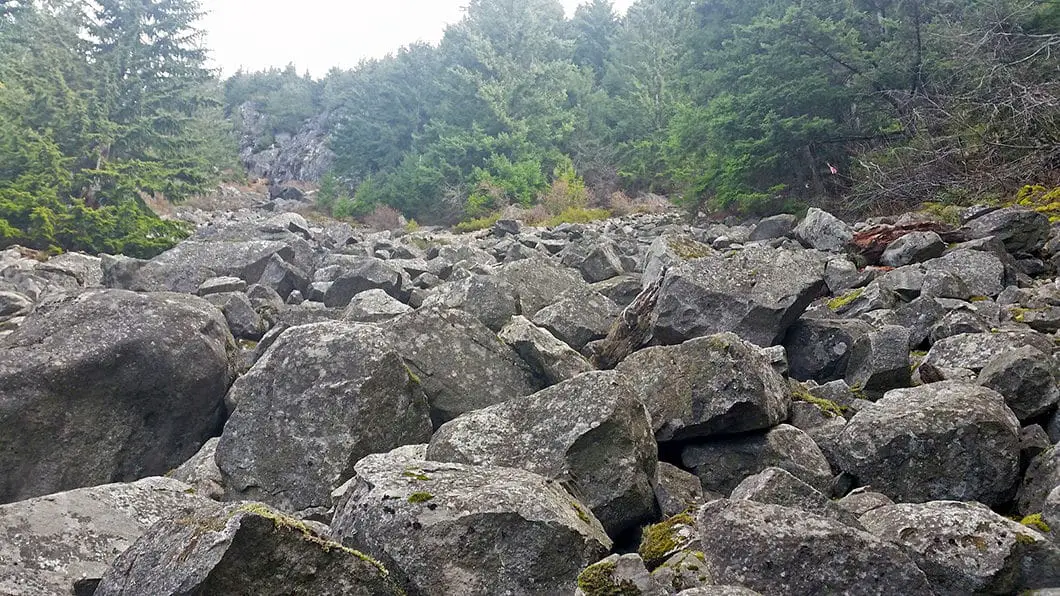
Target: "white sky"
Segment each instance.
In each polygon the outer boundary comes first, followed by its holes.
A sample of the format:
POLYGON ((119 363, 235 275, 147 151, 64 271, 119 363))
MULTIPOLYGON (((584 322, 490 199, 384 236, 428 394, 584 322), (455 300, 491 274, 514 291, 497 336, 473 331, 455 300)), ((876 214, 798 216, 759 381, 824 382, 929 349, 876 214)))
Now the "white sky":
MULTIPOLYGON (((222 69, 223 76, 228 76, 241 67, 249 71, 261 70, 271 66, 282 67, 294 61, 300 73, 308 70, 316 77, 322 77, 333 66, 352 68, 363 58, 381 57, 415 41, 438 42, 446 26, 461 20, 466 0, 203 0, 202 7, 208 13, 201 24, 207 34, 206 45, 212 52, 214 66, 222 69)), ((561 0, 569 17, 583 0, 561 0)), ((634 0, 614 0, 615 9, 622 14, 634 0)))

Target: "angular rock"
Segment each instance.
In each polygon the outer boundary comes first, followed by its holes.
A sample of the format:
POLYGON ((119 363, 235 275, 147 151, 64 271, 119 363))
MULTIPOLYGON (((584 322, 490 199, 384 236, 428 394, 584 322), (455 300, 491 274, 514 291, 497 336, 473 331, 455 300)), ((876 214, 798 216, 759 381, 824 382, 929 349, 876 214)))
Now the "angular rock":
POLYGON ((579 291, 562 296, 554 303, 536 312, 531 319, 534 324, 545 329, 577 351, 582 351, 588 343, 605 337, 620 313, 621 309, 609 299, 594 291, 583 292, 579 291))
POLYGON ((558 339, 546 330, 536 326, 524 317, 516 315, 498 334, 499 339, 514 349, 524 361, 528 363, 544 380, 547 385, 553 385, 572 378, 582 373, 592 370, 592 365, 582 356, 565 343, 558 339))
POLYGON ((373 289, 359 293, 352 298, 343 313, 343 320, 353 322, 376 323, 390 320, 395 317, 413 311, 411 307, 397 300, 381 289, 373 289))
POLYGON ((972 238, 997 237, 1004 245, 1006 250, 1013 254, 1023 254, 1034 253, 1043 247, 1049 238, 1050 230, 1050 221, 1045 215, 1026 208, 1012 207, 993 211, 970 220, 964 226, 972 238))
POLYGON ((1033 334, 1003 333, 977 333, 975 334, 962 334, 942 339, 934 344, 924 360, 924 364, 932 365, 941 369, 953 369, 958 368, 970 370, 977 373, 987 366, 998 356, 1018 348, 1029 345, 1051 351, 1050 343, 1047 338, 1033 334))
POLYGON ((786 237, 792 233, 797 223, 797 219, 794 215, 788 214, 780 214, 774 216, 765 218, 758 222, 751 234, 748 240, 753 241, 767 240, 786 237))
POLYGON ((578 578, 578 588, 575 592, 575 596, 595 596, 603 594, 635 594, 639 596, 668 596, 672 592, 648 571, 643 560, 639 555, 631 553, 622 555, 614 554, 588 567, 578 578))
POLYGON ((497 275, 513 286, 518 294, 520 307, 518 313, 530 319, 540 310, 556 301, 557 297, 571 291, 588 289, 588 285, 577 272, 560 266, 547 258, 542 257, 517 261, 503 266, 497 271, 497 275))
POLYGON ((614 243, 606 240, 596 242, 570 244, 557 255, 564 266, 576 269, 587 283, 594 283, 613 278, 622 274, 624 270, 614 243))
POLYGON ((231 292, 241 292, 245 291, 247 287, 247 283, 243 280, 237 277, 226 276, 228 277, 216 277, 205 280, 198 288, 197 295, 204 296, 211 294, 231 292))
POLYGON ((621 363, 616 370, 626 378, 649 409, 657 441, 670 441, 710 437, 771 428, 787 418, 791 395, 788 385, 759 348, 730 332, 707 337, 694 339, 676 346, 652 347, 636 352, 621 363))
POLYGON ((8 502, 82 486, 132 480, 166 472, 191 457, 206 440, 219 432, 225 416, 224 395, 235 375, 237 350, 221 312, 201 298, 175 294, 140 294, 119 290, 92 290, 39 308, 21 327, 0 342, 0 454, 0 502, 8 502))
POLYGON ((866 322, 856 319, 830 319, 807 316, 802 317, 791 326, 784 340, 784 347, 787 354, 791 377, 802 381, 813 380, 821 383, 843 378, 846 374, 851 349, 859 338, 872 332, 872 327, 866 322))
POLYGON ((732 583, 746 586, 766 594, 816 595, 821 594, 883 594, 928 595, 933 594, 925 575, 899 547, 841 523, 796 509, 744 500, 723 500, 708 504, 699 510, 698 523, 703 541, 705 562, 717 583, 732 583))
POLYGON ((160 522, 152 527, 115 561, 95 592, 96 596, 175 596, 187 594, 302 594, 377 596, 403 594, 383 566, 366 555, 330 541, 302 522, 285 516, 259 503, 235 503, 187 516, 160 522))
POLYGON ((419 310, 393 319, 386 328, 399 352, 422 383, 431 408, 431 419, 437 426, 463 413, 497 404, 533 393, 543 386, 530 368, 515 351, 500 341, 497 336, 471 315, 458 310, 444 310, 434 307, 419 310))
POLYGON ((660 462, 656 466, 655 489, 655 495, 663 517, 668 518, 678 515, 691 507, 698 506, 706 500, 701 483, 696 476, 671 464, 660 462))
POLYGON ((996 391, 1004 396, 1007 404, 1022 422, 1046 413, 1060 401, 1060 388, 1057 383, 1056 363, 1036 348, 1029 346, 1024 346, 1003 352, 994 357, 980 372, 977 383, 996 391))
POLYGON ((449 283, 439 287, 434 293, 424 300, 423 307, 439 306, 448 309, 460 309, 478 318, 486 327, 495 332, 500 331, 514 315, 519 314, 519 297, 514 286, 494 275, 474 275, 467 278, 449 283))
POLYGON ((894 501, 885 495, 862 488, 857 489, 836 502, 839 507, 849 512, 858 517, 868 512, 878 508, 893 505, 894 501))
POLYGON ((392 454, 370 456, 358 462, 348 499, 336 516, 331 530, 340 540, 377 557, 410 594, 573 594, 580 571, 606 554, 612 545, 599 523, 581 503, 554 482, 529 472, 508 468, 421 461, 392 454))
POLYGON ((324 304, 329 307, 346 307, 353 297, 362 292, 373 289, 380 289, 399 300, 402 300, 402 278, 400 273, 386 264, 383 260, 372 257, 347 257, 341 266, 341 272, 332 281, 324 295, 324 304))
POLYGON ((465 414, 443 425, 432 438, 427 453, 427 459, 477 465, 516 467, 569 484, 600 521, 609 535, 616 536, 653 516, 655 501, 652 485, 658 454, 648 413, 632 389, 618 373, 610 370, 586 373, 530 396, 465 414))
POLYGON ((658 344, 674 344, 696 337, 731 331, 751 342, 764 347, 780 343, 788 329, 824 287, 824 261, 813 253, 806 251, 797 252, 763 247, 748 247, 729 256, 718 255, 701 258, 679 264, 668 270, 663 281, 654 313, 652 332, 658 344))
POLYGON ((854 237, 853 229, 847 224, 829 213, 819 209, 811 207, 804 218, 794 230, 795 237, 805 246, 819 250, 837 252, 841 252, 854 237))
POLYGON ((243 292, 227 292, 225 293, 212 293, 205 296, 206 300, 220 309, 224 316, 232 335, 237 339, 244 339, 254 341, 259 341, 267 330, 267 324, 263 319, 254 309, 248 297, 243 292))
POLYGON ((302 294, 306 293, 309 285, 309 276, 299 267, 284 260, 277 255, 272 255, 257 283, 274 289, 282 298, 287 299, 295 292, 302 294))
POLYGON ((972 296, 980 296, 991 297, 997 296, 1004 288, 1005 267, 1001 260, 995 255, 989 252, 964 248, 952 251, 939 258, 926 261, 924 265, 926 272, 937 271, 951 274, 962 281, 972 296))
POLYGON ((742 480, 771 467, 783 468, 821 492, 829 490, 832 479, 831 469, 820 449, 806 433, 790 425, 782 424, 764 434, 744 436, 685 447, 681 455, 683 466, 693 470, 700 479, 705 490, 729 495, 742 480))
POLYGON ((284 510, 301 514, 320 513, 330 508, 330 493, 352 474, 352 464, 366 455, 404 445, 424 442, 430 437, 431 427, 424 391, 382 330, 371 326, 326 322, 287 329, 248 373, 237 381, 231 391, 238 406, 225 426, 216 455, 230 498, 259 500, 284 510))
POLYGON ((864 529, 856 517, 838 506, 823 494, 797 478, 789 472, 780 468, 771 467, 745 479, 731 492, 730 499, 744 499, 767 504, 772 504, 802 510, 822 517, 831 519, 858 529, 864 529))
POLYGON ((1060 443, 1037 456, 1032 461, 1025 474, 1019 489, 1017 501, 1017 507, 1019 512, 1024 515, 1030 515, 1044 511, 1047 498, 1051 491, 1060 485, 1060 443))
POLYGON ((856 413, 839 436, 837 454, 841 468, 875 489, 899 501, 918 502, 943 499, 977 500, 990 505, 998 505, 1011 498, 1019 471, 1019 422, 1005 404, 1002 396, 989 389, 962 382, 946 381, 913 388, 889 391, 880 401, 856 413))
POLYGON ((33 308, 34 304, 30 298, 20 293, 4 291, 0 293, 0 319, 5 319, 17 316, 23 316, 29 314, 33 308))
POLYGON ((14 595, 49 595, 72 594, 75 582, 94 585, 117 557, 157 521, 172 516, 185 516, 210 506, 211 501, 195 495, 188 485, 168 478, 151 477, 127 484, 112 484, 73 490, 0 506, 0 574, 0 593, 14 595))
POLYGON ((718 254, 710 246, 699 241, 690 234, 680 233, 664 233, 654 240, 648 248, 642 280, 642 287, 646 288, 663 278, 666 271, 670 268, 688 261, 718 254))
POLYGON ((903 326, 885 325, 880 330, 858 337, 852 348, 845 379, 850 386, 866 390, 883 390, 907 386, 910 382, 909 331, 903 326))
POLYGON ((967 503, 951 501, 934 501, 920 504, 904 503, 876 508, 861 516, 862 523, 875 535, 901 546, 925 573, 937 594, 945 595, 1022 593, 1027 590, 1060 586, 1060 549, 1036 531, 999 515, 980 503, 967 503))
POLYGON ((224 481, 216 462, 216 451, 220 439, 216 437, 206 442, 197 454, 174 470, 168 473, 167 477, 184 483, 193 488, 196 494, 215 500, 222 500, 224 496, 224 481))
POLYGON ((912 232, 901 237, 889 245, 881 257, 881 264, 890 267, 900 267, 925 261, 942 256, 947 246, 940 236, 936 232, 930 231, 912 232))

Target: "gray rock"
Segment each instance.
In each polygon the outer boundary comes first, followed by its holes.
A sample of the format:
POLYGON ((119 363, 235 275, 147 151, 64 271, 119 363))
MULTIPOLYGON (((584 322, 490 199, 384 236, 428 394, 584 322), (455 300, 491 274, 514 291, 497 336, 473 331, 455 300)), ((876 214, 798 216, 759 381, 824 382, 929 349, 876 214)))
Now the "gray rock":
POLYGON ((826 285, 829 292, 833 294, 838 295, 849 290, 865 286, 873 280, 875 274, 869 269, 859 271, 856 265, 845 257, 836 256, 828 260, 825 270, 826 285))
POLYGON ((546 330, 536 326, 524 317, 516 315, 498 334, 499 339, 514 349, 524 361, 528 363, 543 379, 546 385, 553 385, 572 378, 582 373, 592 370, 592 365, 580 354, 546 330))
POLYGON ((625 272, 614 243, 605 239, 593 242, 575 243, 570 244, 557 255, 564 266, 576 269, 587 283, 595 283, 616 277, 625 272))
POLYGON ((750 589, 739 586, 732 586, 728 585, 722 586, 716 585, 699 587, 683 590, 676 595, 679 596, 760 596, 760 593, 750 589))
POLYGON ((841 468, 877 490, 899 501, 919 502, 942 499, 977 500, 990 505, 1001 504, 1012 497, 1019 470, 1019 422, 1005 404, 1003 397, 992 390, 961 382, 947 381, 914 388, 892 390, 884 398, 854 415, 840 435, 838 455, 841 468))
POLYGON ((432 433, 425 396, 421 387, 382 330, 371 326, 328 322, 287 329, 248 373, 239 379, 231 389, 237 408, 226 424, 216 454, 230 498, 260 500, 281 509, 306 515, 323 513, 330 507, 330 493, 352 474, 352 464, 364 456, 403 445, 425 442, 432 433))
POLYGON ((352 322, 375 323, 387 321, 395 317, 413 311, 411 307, 397 300, 381 289, 373 289, 359 293, 352 298, 343 313, 343 320, 352 322))
POLYGON ((288 300, 296 291, 301 295, 307 293, 310 280, 306 272, 297 266, 284 260, 277 255, 272 255, 256 283, 272 288, 283 298, 288 300))
POLYGON ((460 309, 478 318, 486 327, 495 332, 500 331, 514 315, 519 314, 519 297, 514 286, 494 275, 474 275, 467 278, 447 283, 441 286, 425 299, 422 306, 426 308, 437 306, 448 309, 460 309))
POLYGON ((534 324, 545 329, 577 351, 582 351, 589 342, 605 338, 621 311, 619 307, 609 299, 594 291, 577 291, 563 295, 554 303, 536 312, 531 318, 534 324))
POLYGON ((925 276, 925 270, 920 265, 909 265, 888 271, 879 276, 875 281, 883 290, 895 294, 905 301, 913 300, 921 294, 925 276))
POLYGON ((947 501, 935 501, 921 504, 904 503, 876 508, 861 516, 862 523, 877 536, 901 546, 925 573, 938 595, 993 594, 1016 594, 1029 589, 1055 587, 1060 581, 1060 549, 1034 530, 998 515, 982 504, 947 501))
POLYGON ((856 340, 852 348, 845 379, 850 386, 866 390, 883 390, 906 386, 910 384, 909 331, 904 327, 888 325, 877 331, 863 335, 856 340))
POLYGON ((241 292, 247 289, 247 282, 237 277, 228 276, 224 277, 216 277, 205 280, 198 288, 197 294, 201 296, 212 294, 232 292, 241 292))
POLYGON ((436 307, 422 309, 393 319, 386 328, 398 350, 422 384, 431 408, 431 419, 437 426, 463 413, 497 404, 533 393, 543 386, 532 370, 514 350, 499 340, 497 336, 471 315, 458 310, 442 310, 436 307))
POLYGON ((645 266, 642 278, 642 287, 646 288, 662 278, 666 270, 687 261, 719 254, 706 244, 700 242, 691 235, 682 233, 664 233, 655 239, 649 247, 645 259, 645 266))
POLYGON ((860 518, 864 514, 878 508, 893 505, 893 500, 883 494, 863 489, 858 489, 835 502, 839 507, 847 511, 860 518))
POLYGON ((780 343, 788 329, 824 287, 824 261, 813 253, 806 251, 797 252, 759 247, 749 247, 734 253, 704 257, 676 265, 667 272, 661 287, 654 315, 652 332, 658 344, 674 344, 696 337, 731 331, 751 342, 764 347, 780 343))
POLYGON ((28 297, 22 294, 16 292, 0 291, 0 319, 7 319, 18 316, 23 316, 29 314, 33 308, 34 302, 28 297))
POLYGON ((215 500, 222 500, 225 494, 223 478, 216 462, 216 451, 220 439, 216 437, 207 441, 199 451, 190 459, 171 472, 167 473, 167 477, 184 483, 193 488, 196 494, 215 500))
POLYGON ((590 566, 579 576, 578 587, 574 596, 596 596, 602 594, 615 594, 628 593, 640 596, 667 596, 673 592, 668 589, 669 585, 661 582, 646 568, 644 560, 637 554, 631 553, 622 555, 614 554, 590 566))
POLYGON ((263 319, 254 309, 248 297, 243 292, 228 292, 224 293, 212 293, 205 296, 206 300, 221 310, 232 334, 237 339, 242 339, 254 341, 259 341, 267 330, 267 324, 263 319))
POLYGON ((858 529, 864 529, 856 517, 838 506, 823 494, 782 468, 771 467, 745 479, 732 491, 731 499, 744 499, 761 503, 779 505, 804 511, 845 524, 858 529))
POLYGON ((839 522, 796 509, 744 500, 716 500, 699 510, 698 521, 704 548, 705 562, 717 582, 743 585, 767 594, 813 595, 820 594, 880 594, 929 595, 933 593, 925 576, 899 547, 839 522))
POLYGON ((995 297, 1004 289, 1005 266, 995 254, 978 250, 964 249, 954 250, 936 259, 932 259, 924 263, 926 272, 939 271, 950 274, 961 280, 972 296, 995 297))
POLYGON ((770 217, 764 218, 756 225, 749 238, 750 241, 754 241, 767 240, 789 236, 793 231, 797 222, 797 218, 793 215, 789 214, 780 214, 770 217))
POLYGON ((68 252, 50 257, 47 261, 35 265, 35 270, 65 274, 74 278, 81 287, 90 288, 102 287, 102 258, 75 252, 68 252))
POLYGON ((949 337, 965 334, 987 333, 994 327, 974 312, 962 309, 948 312, 936 323, 931 327, 930 342, 933 344, 949 337))
POLYGON ((259 503, 234 503, 180 518, 163 521, 153 526, 116 560, 95 591, 96 596, 174 596, 188 594, 302 594, 375 596, 403 594, 383 566, 366 555, 330 541, 302 522, 285 516, 259 503))
POLYGON ((1011 207, 993 211, 975 218, 967 222, 963 229, 969 232, 972 238, 997 237, 1004 245, 1006 250, 1013 254, 1034 253, 1044 246, 1050 235, 1050 221, 1045 215, 1029 209, 1017 207, 1011 207))
POLYGON ((1057 384, 1057 372, 1055 362, 1036 348, 1028 345, 1002 352, 989 361, 979 374, 978 383, 994 390, 1003 395, 1008 405, 1020 420, 1024 421, 1046 413, 1060 401, 1060 388, 1057 384))
POLYGON ((611 300, 622 308, 628 306, 640 293, 642 288, 641 283, 641 277, 638 275, 624 275, 592 284, 592 289, 600 293, 611 300))
POLYGON ((509 468, 422 461, 390 454, 370 456, 358 462, 349 498, 337 514, 331 529, 340 540, 377 556, 410 594, 572 594, 580 571, 609 552, 612 543, 588 509, 556 483, 530 472, 509 468))
POLYGON ((201 298, 175 294, 140 294, 119 290, 93 290, 41 307, 13 333, 0 341, 0 427, 6 429, 0 435, 0 502, 8 502, 82 486, 117 481, 129 481, 166 472, 191 457, 209 437, 217 434, 225 417, 224 394, 235 375, 237 350, 221 312, 201 298))
POLYGON ((1031 334, 1005 333, 977 333, 975 334, 962 334, 942 339, 934 344, 924 360, 924 364, 932 365, 941 369, 963 368, 978 373, 1000 355, 1021 347, 1029 345, 1051 351, 1048 338, 1031 334))
POLYGON ((663 517, 668 518, 675 516, 706 501, 706 497, 699 479, 693 474, 666 462, 659 462, 656 467, 655 488, 655 495, 663 517))
POLYGON ((588 285, 577 272, 560 266, 548 258, 541 257, 530 259, 526 259, 503 265, 496 274, 514 287, 518 295, 520 307, 519 313, 530 319, 540 310, 556 301, 559 296, 575 290, 588 290, 588 285))
POLYGON ((687 446, 683 450, 681 455, 683 466, 693 470, 700 479, 705 490, 729 495, 735 487, 746 478, 770 467, 785 469, 820 491, 828 491, 832 480, 831 469, 820 449, 806 433, 790 425, 782 424, 763 434, 743 436, 687 446))
POLYGON ((784 347, 787 353, 791 376, 799 381, 814 380, 822 383, 843 378, 846 374, 851 350, 857 340, 871 332, 873 328, 867 323, 857 319, 830 319, 807 316, 802 317, 791 326, 784 340, 784 347))
POLYGON ((804 218, 794 230, 795 237, 805 246, 819 250, 837 252, 842 251, 853 238, 853 230, 849 225, 827 212, 811 207, 804 218))
POLYGON ((586 373, 530 396, 465 414, 443 425, 432 437, 427 453, 428 459, 478 465, 517 467, 569 484, 600 521, 609 535, 616 536, 654 516, 655 502, 652 485, 658 454, 652 435, 649 415, 633 390, 618 373, 611 371, 586 373))
POLYGON ((1023 516, 1043 512, 1048 495, 1057 487, 1060 486, 1060 446, 1054 446, 1033 459, 1025 474, 1019 489, 1017 500, 1017 509, 1023 516))
POLYGON ((44 496, 0 506, 0 593, 12 595, 56 595, 73 593, 74 582, 93 584, 100 579, 113 561, 154 523, 166 517, 188 515, 210 505, 210 501, 194 494, 190 486, 168 478, 150 477, 128 484, 110 484, 44 496))
POLYGON ((901 237, 889 245, 882 255, 881 262, 884 266, 895 267, 900 267, 925 261, 942 256, 947 245, 936 232, 926 231, 928 232, 912 232, 901 237))
POLYGON ((399 300, 402 300, 402 278, 399 272, 389 266, 382 260, 371 257, 345 257, 340 274, 333 279, 324 296, 324 304, 329 307, 345 307, 356 294, 372 289, 380 289, 399 300))
POLYGON ((775 426, 787 418, 791 395, 788 385, 759 348, 730 332, 703 338, 697 338, 676 346, 651 347, 634 353, 615 369, 625 376, 648 407, 657 440, 666 441, 694 439, 765 429, 775 426))
POLYGON ((923 284, 921 288, 921 296, 936 298, 947 298, 963 300, 969 300, 974 294, 962 278, 951 271, 939 269, 930 269, 925 272, 923 284))
POLYGON ((1060 544, 1060 530, 1056 530, 1060 527, 1060 484, 1049 493, 1043 506, 1042 519, 1050 528, 1049 536, 1055 543, 1060 544))

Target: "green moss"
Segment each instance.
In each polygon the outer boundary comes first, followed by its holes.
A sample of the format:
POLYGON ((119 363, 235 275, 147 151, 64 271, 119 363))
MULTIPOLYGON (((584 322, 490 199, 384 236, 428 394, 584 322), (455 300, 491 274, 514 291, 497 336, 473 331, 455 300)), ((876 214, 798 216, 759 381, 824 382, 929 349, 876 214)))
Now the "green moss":
POLYGON ((422 381, 412 370, 407 364, 405 367, 408 376, 411 383, 415 385, 422 385, 422 381))
POLYGON ((922 212, 927 213, 942 222, 955 226, 960 225, 962 207, 933 202, 929 202, 922 205, 922 212))
POLYGON ((424 503, 434 499, 434 495, 430 493, 426 492, 412 492, 407 499, 408 503, 417 504, 424 503))
POLYGON ((848 408, 833 401, 811 395, 801 384, 792 384, 792 391, 793 399, 813 404, 826 414, 836 417, 841 417, 848 408))
POLYGON ((834 298, 828 302, 828 307, 833 311, 838 311, 849 305, 862 296, 864 292, 864 288, 858 288, 834 298))
POLYGON ((676 532, 682 527, 691 527, 695 523, 691 514, 686 512, 677 515, 661 523, 648 526, 643 529, 641 543, 638 552, 649 569, 653 569, 665 562, 666 558, 677 548, 681 546, 681 538, 676 532))
POLYGON ((591 518, 581 505, 576 502, 572 501, 571 503, 572 507, 575 511, 581 521, 587 524, 591 525, 591 518))
POLYGON ((420 471, 412 469, 406 469, 402 474, 404 477, 419 481, 426 481, 430 480, 429 476, 420 471))
POLYGON ((613 576, 617 566, 612 561, 601 561, 586 568, 579 576, 577 580, 578 588, 587 596, 641 596, 641 591, 630 581, 626 580, 618 583, 613 576))
POLYGON ((1018 544, 1025 545, 1031 545, 1036 543, 1037 541, 1034 537, 1028 534, 1016 533, 1016 540, 1018 544))
POLYGON ((249 351, 255 350, 259 344, 259 342, 250 340, 241 339, 237 341, 237 345, 242 349, 249 351))
POLYGON ((1051 527, 1043 520, 1041 512, 1024 517, 1020 522, 1023 525, 1044 533, 1048 533, 1051 532, 1051 527))
POLYGON ((706 245, 685 237, 679 237, 675 238, 671 238, 667 241, 667 245, 675 255, 682 259, 687 260, 702 258, 710 255, 713 251, 706 245))
POLYGON ((453 229, 458 233, 468 233, 482 230, 490 228, 499 221, 502 215, 499 212, 494 214, 474 219, 459 223, 453 229))
POLYGON ((970 297, 969 301, 973 303, 989 301, 990 299, 989 297, 983 296, 974 296, 970 297))

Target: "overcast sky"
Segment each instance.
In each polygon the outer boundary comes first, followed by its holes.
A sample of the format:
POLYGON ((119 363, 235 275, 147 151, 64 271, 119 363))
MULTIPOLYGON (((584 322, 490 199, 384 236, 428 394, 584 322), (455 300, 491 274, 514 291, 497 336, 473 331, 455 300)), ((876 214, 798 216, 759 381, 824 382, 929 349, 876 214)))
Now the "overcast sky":
MULTIPOLYGON (((461 20, 466 0, 203 0, 202 6, 208 13, 201 25, 208 35, 206 44, 212 51, 214 66, 222 68, 225 77, 240 68, 253 71, 294 62, 301 73, 308 69, 315 77, 321 77, 333 66, 352 68, 362 58, 383 56, 405 45, 419 40, 433 42, 440 40, 446 25, 461 20)), ((561 0, 569 17, 583 0, 561 0)), ((622 13, 634 0, 614 0, 615 8, 622 13)))

